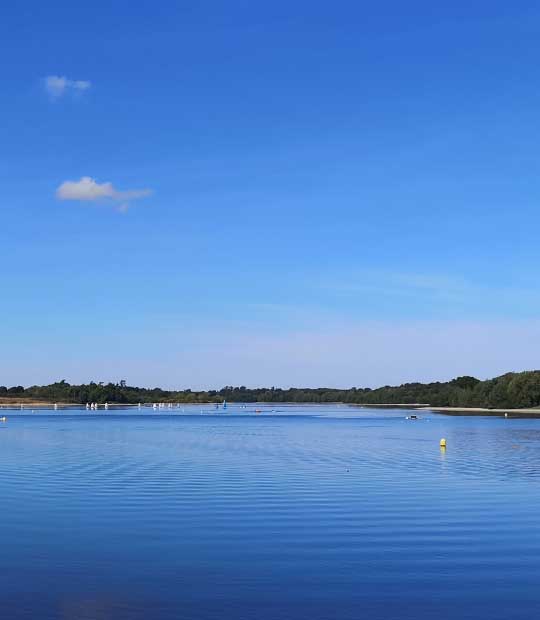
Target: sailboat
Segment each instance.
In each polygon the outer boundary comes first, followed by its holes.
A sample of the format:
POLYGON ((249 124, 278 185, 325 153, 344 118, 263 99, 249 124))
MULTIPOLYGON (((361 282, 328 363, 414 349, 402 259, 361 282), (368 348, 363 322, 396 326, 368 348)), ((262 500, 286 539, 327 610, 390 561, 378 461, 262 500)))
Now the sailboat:
POLYGON ((225 399, 223 402, 223 408, 224 410, 227 409, 227 404, 225 399))

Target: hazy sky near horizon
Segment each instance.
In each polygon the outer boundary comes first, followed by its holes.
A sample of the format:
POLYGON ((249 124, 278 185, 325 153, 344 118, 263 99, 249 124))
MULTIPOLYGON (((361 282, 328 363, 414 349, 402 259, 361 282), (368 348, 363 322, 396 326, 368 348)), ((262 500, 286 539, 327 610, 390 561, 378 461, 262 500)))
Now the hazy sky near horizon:
POLYGON ((232 0, 208 2, 31 2, 1 8, 0 41, 3 62, 0 135, 0 259, 3 299, 0 315, 0 385, 43 383, 63 378, 71 382, 127 379, 130 384, 201 388, 234 385, 370 386, 413 380, 443 380, 462 373, 485 377, 512 370, 540 367, 540 243, 540 161, 538 154, 540 115, 540 6, 534 2, 329 2, 307 1, 262 3, 232 0))

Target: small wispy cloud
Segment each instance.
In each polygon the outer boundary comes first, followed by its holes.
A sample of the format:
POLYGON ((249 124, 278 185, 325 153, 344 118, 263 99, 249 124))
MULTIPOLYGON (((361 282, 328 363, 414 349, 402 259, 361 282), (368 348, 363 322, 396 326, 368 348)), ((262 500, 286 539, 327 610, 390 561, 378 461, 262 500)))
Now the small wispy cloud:
POLYGON ((470 278, 458 273, 438 272, 402 272, 395 270, 373 269, 365 269, 349 273, 346 278, 336 273, 319 276, 317 285, 325 294, 325 298, 337 299, 351 307, 366 306, 372 310, 398 309, 401 316, 406 312, 413 314, 423 313, 462 316, 494 315, 536 316, 534 310, 540 304, 540 293, 534 281, 528 282, 521 280, 491 280, 485 277, 470 278))
POLYGON ((56 189, 56 196, 58 200, 89 202, 109 202, 115 204, 120 212, 125 212, 129 209, 131 201, 146 197, 153 192, 147 189, 118 191, 111 182, 99 183, 93 178, 86 176, 77 181, 65 181, 56 189))
POLYGON ((44 78, 43 81, 44 87, 46 91, 53 100, 56 100, 69 93, 81 93, 88 90, 91 86, 91 82, 87 80, 75 80, 69 79, 65 76, 49 75, 44 78))

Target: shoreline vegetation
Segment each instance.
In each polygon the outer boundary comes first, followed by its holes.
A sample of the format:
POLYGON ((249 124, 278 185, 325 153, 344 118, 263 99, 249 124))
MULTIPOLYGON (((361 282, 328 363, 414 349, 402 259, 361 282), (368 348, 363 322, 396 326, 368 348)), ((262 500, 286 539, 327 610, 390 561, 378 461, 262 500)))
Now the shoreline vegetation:
POLYGON ((447 382, 419 383, 408 383, 397 386, 386 386, 374 389, 354 387, 347 389, 323 388, 252 388, 227 386, 219 390, 208 390, 204 391, 151 389, 128 386, 125 381, 114 383, 91 383, 73 386, 64 380, 49 385, 25 387, 21 386, 6 387, 0 385, 0 406, 45 407, 56 403, 60 406, 81 405, 92 402, 100 404, 120 405, 162 403, 189 404, 211 404, 225 401, 243 403, 338 403, 371 407, 401 407, 425 409, 453 415, 495 415, 510 412, 540 416, 540 370, 508 373, 492 379, 482 381, 472 376, 462 376, 447 382))

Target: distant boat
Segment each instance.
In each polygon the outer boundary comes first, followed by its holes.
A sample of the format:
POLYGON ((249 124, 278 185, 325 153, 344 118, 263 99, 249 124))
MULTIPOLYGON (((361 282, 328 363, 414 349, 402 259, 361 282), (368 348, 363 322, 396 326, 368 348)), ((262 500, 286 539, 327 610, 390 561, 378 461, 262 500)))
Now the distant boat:
POLYGON ((225 399, 223 402, 223 408, 224 410, 227 409, 227 404, 225 399))
POLYGON ((406 419, 411 420, 416 420, 418 419, 417 415, 413 415, 415 414, 408 416, 407 415, 406 419))

